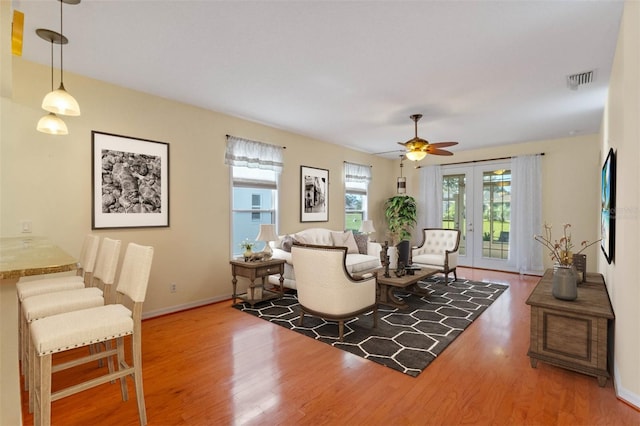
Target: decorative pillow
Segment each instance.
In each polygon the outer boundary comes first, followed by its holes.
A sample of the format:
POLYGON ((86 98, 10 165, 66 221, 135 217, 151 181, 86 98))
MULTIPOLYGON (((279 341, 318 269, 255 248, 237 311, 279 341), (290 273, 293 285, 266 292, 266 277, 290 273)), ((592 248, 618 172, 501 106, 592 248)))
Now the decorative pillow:
POLYGON ((368 235, 364 234, 354 234, 354 238, 360 254, 368 254, 368 235))
POLYGON ((343 232, 331 232, 331 236, 333 241, 334 246, 343 246, 347 247, 347 254, 358 254, 359 252, 358 247, 356 243, 352 231, 341 233, 343 232))
POLYGON ((298 242, 291 235, 287 235, 283 238, 282 245, 282 249, 287 252, 291 253, 291 248, 294 242, 298 242))

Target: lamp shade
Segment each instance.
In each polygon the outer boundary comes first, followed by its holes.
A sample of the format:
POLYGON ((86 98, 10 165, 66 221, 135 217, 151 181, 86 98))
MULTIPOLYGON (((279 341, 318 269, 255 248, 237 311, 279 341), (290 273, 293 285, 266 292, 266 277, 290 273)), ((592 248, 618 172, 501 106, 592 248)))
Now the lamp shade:
POLYGON ((67 135, 68 131, 67 127, 63 120, 58 117, 53 113, 49 113, 40 119, 37 124, 37 130, 44 133, 55 135, 67 135))
POLYGON ((407 151, 406 156, 407 158, 412 161, 419 161, 426 157, 427 153, 425 151, 419 150, 418 150, 407 151))
POLYGON ((278 237, 275 231, 275 224, 260 224, 260 230, 257 237, 256 236, 256 241, 265 241, 265 247, 263 251, 266 253, 272 253, 272 250, 269 244, 270 241, 274 241, 278 239, 278 237))
POLYGON ((365 234, 370 234, 375 232, 375 229, 373 225, 373 221, 371 220, 364 220, 361 225, 360 232, 364 233, 365 234))
POLYGON ((70 116, 80 116, 80 108, 78 103, 73 96, 70 95, 65 89, 63 84, 61 83, 58 89, 48 93, 43 100, 42 104, 42 108, 47 111, 58 114, 70 116))

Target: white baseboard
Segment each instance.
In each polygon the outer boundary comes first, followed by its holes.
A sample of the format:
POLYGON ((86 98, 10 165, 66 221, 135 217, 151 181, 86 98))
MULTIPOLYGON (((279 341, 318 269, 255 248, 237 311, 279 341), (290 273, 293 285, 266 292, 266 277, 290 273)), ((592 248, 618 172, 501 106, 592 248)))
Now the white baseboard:
POLYGON ((199 307, 218 302, 231 299, 231 294, 226 296, 221 296, 213 298, 201 300, 184 304, 171 306, 169 307, 147 312, 143 313, 142 319, 147 319, 155 317, 174 313, 190 309, 199 307))
POLYGON ((640 396, 620 386, 621 380, 619 372, 614 363, 614 386, 615 392, 617 397, 635 408, 640 410, 640 396))

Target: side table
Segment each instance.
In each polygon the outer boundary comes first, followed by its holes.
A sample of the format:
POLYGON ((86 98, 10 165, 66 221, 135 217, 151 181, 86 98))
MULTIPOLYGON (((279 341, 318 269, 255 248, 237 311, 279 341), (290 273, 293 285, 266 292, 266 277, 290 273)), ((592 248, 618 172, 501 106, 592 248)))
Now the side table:
POLYGON ((283 297, 284 293, 284 267, 285 261, 282 259, 273 259, 266 261, 260 261, 250 262, 242 260, 231 260, 233 293, 233 304, 239 298, 251 304, 252 307, 259 302, 283 297), (280 289, 277 291, 267 290, 265 287, 266 278, 270 275, 274 275, 279 274, 280 289), (250 281, 250 285, 246 293, 240 294, 237 293, 237 276, 248 278, 250 281), (255 280, 261 277, 261 284, 256 285, 255 280))
POLYGON ((531 306, 530 345, 528 354, 532 368, 536 368, 538 360, 550 364, 585 374, 597 377, 599 386, 605 386, 607 380, 610 376, 608 371, 609 341, 613 335, 613 325, 614 315, 602 274, 586 273, 586 282, 578 284, 578 298, 572 302, 556 299, 552 294, 552 285, 553 269, 548 269, 525 303, 531 306))

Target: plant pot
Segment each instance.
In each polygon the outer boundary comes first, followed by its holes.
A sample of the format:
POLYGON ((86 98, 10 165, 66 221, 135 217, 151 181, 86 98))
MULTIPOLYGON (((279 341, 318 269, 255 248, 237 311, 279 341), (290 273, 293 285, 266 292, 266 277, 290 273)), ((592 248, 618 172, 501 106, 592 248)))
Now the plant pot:
POLYGON ((577 274, 575 268, 571 265, 555 265, 552 281, 552 295, 558 299, 571 301, 577 299, 577 274))

